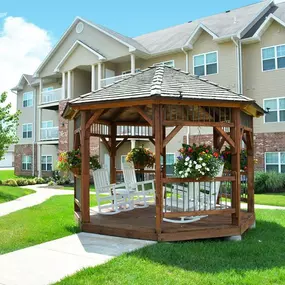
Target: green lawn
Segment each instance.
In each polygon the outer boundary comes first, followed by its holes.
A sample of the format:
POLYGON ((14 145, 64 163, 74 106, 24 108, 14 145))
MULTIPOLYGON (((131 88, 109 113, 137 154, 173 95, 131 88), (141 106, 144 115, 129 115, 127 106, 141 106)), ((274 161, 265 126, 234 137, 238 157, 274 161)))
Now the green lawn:
POLYGON ((0 180, 4 180, 16 178, 18 177, 14 175, 14 170, 0 170, 0 180))
POLYGON ((30 194, 35 193, 35 191, 30 189, 24 189, 19 187, 15 187, 7 186, 0 185, 0 204, 6 202, 17 199, 17 198, 30 194))
POLYGON ((282 206, 285 207, 285 192, 283 193, 279 193, 261 194, 255 194, 255 204, 268 205, 278 206, 282 206))
POLYGON ((285 284, 285 211, 271 210, 257 210, 257 228, 249 231, 241 242, 230 242, 218 240, 213 240, 177 243, 161 243, 118 257, 103 265, 93 268, 85 269, 74 275, 66 278, 57 284, 63 285, 120 284, 131 284, 136 285, 142 284, 155 285, 160 284, 167 285, 177 284, 194 285, 227 285, 231 284, 240 285, 258 285, 285 284))

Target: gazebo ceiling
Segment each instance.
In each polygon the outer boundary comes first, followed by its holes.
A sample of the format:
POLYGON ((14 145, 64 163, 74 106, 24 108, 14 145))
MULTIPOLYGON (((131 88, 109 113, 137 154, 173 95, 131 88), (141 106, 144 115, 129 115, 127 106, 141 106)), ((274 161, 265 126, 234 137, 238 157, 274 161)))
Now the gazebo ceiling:
MULTIPOLYGON (((173 99, 177 101, 189 102, 189 106, 194 101, 201 101, 205 107, 205 102, 210 105, 217 104, 217 101, 227 103, 229 106, 236 107, 238 103, 247 112, 254 116, 259 116, 264 114, 264 110, 252 99, 234 92, 229 89, 220 86, 205 79, 200 78, 168 66, 157 65, 148 68, 131 76, 116 82, 94 92, 88 93, 70 101, 67 105, 64 111, 63 116, 69 119, 75 111, 89 106, 98 108, 100 104, 106 104, 110 103, 110 108, 114 102, 120 103, 120 107, 124 108, 124 103, 132 101, 156 99, 165 100, 173 99)), ((122 112, 117 118, 117 120, 130 121, 140 118, 139 114, 131 108, 122 112)), ((107 119, 112 116, 109 110, 101 118, 107 119)), ((150 108, 146 107, 146 112, 152 112, 150 108)), ((112 112, 121 112, 114 109, 112 112)))

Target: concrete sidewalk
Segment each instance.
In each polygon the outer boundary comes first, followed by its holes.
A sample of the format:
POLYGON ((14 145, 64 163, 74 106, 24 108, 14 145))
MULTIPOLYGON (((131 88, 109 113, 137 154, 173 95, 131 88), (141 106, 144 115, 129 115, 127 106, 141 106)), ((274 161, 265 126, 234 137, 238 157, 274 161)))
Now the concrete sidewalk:
POLYGON ((47 200, 48 199, 53 196, 60 195, 73 195, 75 191, 71 190, 63 190, 48 188, 43 188, 43 187, 48 185, 32 185, 28 186, 21 187, 23 188, 27 188, 36 191, 36 193, 35 193, 21 197, 15 200, 0 204, 0 217, 25 208, 40 204, 47 200))
POLYGON ((84 233, 80 233, 74 235, 13 252, 6 254, 0 256, 0 269, 1 267, 0 282, 1 285, 44 285, 53 283, 84 268, 99 265, 121 254, 135 250, 145 246, 155 244, 155 242, 149 241, 123 238, 84 233))
MULTIPOLYGON (((274 206, 266 205, 255 204, 255 209, 260 209, 275 210, 285 210, 285 207, 278 206, 274 206)), ((247 204, 243 203, 241 205, 242 210, 243 209, 247 209, 247 204)))

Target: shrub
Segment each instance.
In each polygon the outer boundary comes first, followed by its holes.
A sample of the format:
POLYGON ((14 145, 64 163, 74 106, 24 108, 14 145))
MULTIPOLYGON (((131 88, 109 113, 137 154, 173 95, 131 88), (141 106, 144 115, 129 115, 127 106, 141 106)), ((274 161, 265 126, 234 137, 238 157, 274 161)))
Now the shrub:
POLYGON ((18 178, 20 179, 16 179, 17 185, 20 186, 27 186, 28 184, 28 180, 23 178, 18 178))
POLYGON ((29 179, 27 180, 28 184, 29 185, 36 185, 37 184, 35 179, 29 179))
POLYGON ((15 187, 19 185, 17 183, 16 180, 13 179, 9 179, 5 181, 4 182, 3 184, 8 186, 12 186, 15 187))
POLYGON ((51 180, 51 181, 48 182, 48 186, 55 186, 55 182, 51 180))
POLYGON ((1 179, 0 181, 0 185, 4 184, 3 183, 1 179))
POLYGON ((40 177, 39 177, 35 178, 36 185, 37 184, 42 184, 46 183, 45 179, 40 177))
POLYGON ((285 192, 285 174, 281 173, 273 172, 257 172, 255 178, 255 192, 256 194, 267 193, 281 192, 285 192))
POLYGON ((70 184, 70 179, 68 178, 62 177, 56 181, 56 184, 59 185, 63 185, 70 184))

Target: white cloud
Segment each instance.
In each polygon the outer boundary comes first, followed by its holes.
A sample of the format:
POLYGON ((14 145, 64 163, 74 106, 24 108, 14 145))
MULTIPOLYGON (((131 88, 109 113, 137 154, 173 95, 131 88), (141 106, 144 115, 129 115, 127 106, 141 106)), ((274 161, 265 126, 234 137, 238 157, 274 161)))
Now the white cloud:
POLYGON ((50 50, 52 45, 50 36, 47 31, 44 30, 20 17, 8 17, 0 20, 4 22, 3 28, 0 32, 0 92, 7 91, 9 95, 8 98, 13 105, 15 111, 16 107, 16 95, 9 91, 13 87, 17 84, 20 78, 23 73, 29 74, 33 74, 44 58, 50 50))

